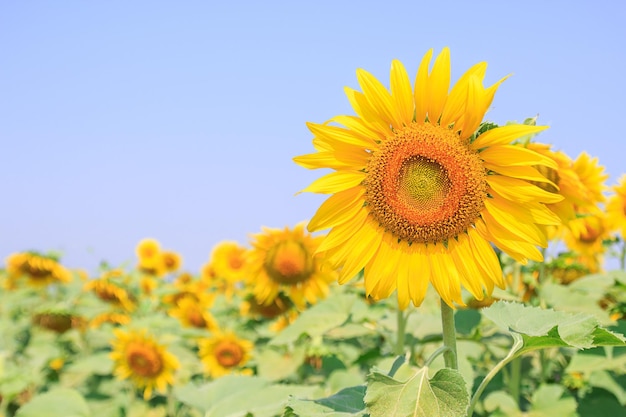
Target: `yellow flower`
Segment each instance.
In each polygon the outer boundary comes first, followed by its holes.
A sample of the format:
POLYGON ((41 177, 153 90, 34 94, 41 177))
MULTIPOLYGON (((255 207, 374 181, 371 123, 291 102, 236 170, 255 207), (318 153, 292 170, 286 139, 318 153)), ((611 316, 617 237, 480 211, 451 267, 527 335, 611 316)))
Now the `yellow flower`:
POLYGON ((253 286, 253 293, 259 302, 268 305, 273 302, 282 291, 301 309, 306 307, 306 302, 313 303, 327 295, 329 283, 336 279, 336 272, 324 261, 322 256, 314 254, 324 236, 315 237, 305 232, 303 224, 298 224, 292 229, 287 227, 282 230, 278 229, 264 228, 262 233, 252 235, 253 240, 251 243, 253 248, 250 253, 250 281, 253 286))
POLYGON ((138 268, 145 273, 157 276, 163 275, 166 271, 161 249, 159 242, 154 239, 147 238, 140 241, 137 246, 135 251, 138 258, 138 268))
POLYGON ((250 341, 238 338, 233 332, 216 332, 215 335, 209 338, 202 339, 198 342, 199 348, 199 356, 204 366, 205 373, 214 378, 217 378, 231 373, 248 374, 253 373, 248 369, 242 369, 249 360, 253 345, 250 341))
POLYGON ((240 305, 240 316, 248 316, 256 319, 260 318, 268 320, 272 320, 276 319, 274 323, 270 326, 270 330, 275 331, 281 330, 290 324, 298 317, 298 313, 293 302, 284 293, 279 293, 269 304, 265 304, 258 301, 254 294, 249 294, 240 305))
POLYGON ((582 230, 582 232, 577 234, 570 231, 564 235, 564 241, 568 248, 578 255, 578 260, 583 266, 587 267, 590 273, 600 272, 601 268, 602 258, 605 248, 603 244, 603 240, 609 238, 611 229, 608 226, 607 219, 605 214, 599 214, 595 215, 587 215, 571 221, 577 225, 571 230, 582 230))
POLYGON ((626 240, 626 173, 618 180, 618 184, 612 187, 614 194, 610 195, 607 202, 606 210, 611 229, 618 230, 620 231, 622 238, 626 240))
POLYGON ((182 257, 177 253, 173 251, 165 251, 161 253, 161 261, 163 265, 166 272, 170 273, 175 272, 179 270, 182 264, 182 257))
POLYGON ((93 291, 96 295, 100 299, 115 306, 120 307, 128 311, 134 311, 136 298, 121 285, 116 280, 124 276, 123 271, 116 269, 117 270, 108 271, 102 274, 100 278, 90 280, 85 284, 84 289, 86 291, 93 291))
POLYGON ((163 304, 176 305, 181 299, 188 298, 197 303, 208 306, 212 305, 214 296, 206 290, 206 284, 200 281, 193 281, 186 283, 175 283, 176 292, 170 293, 163 296, 162 300, 163 304))
POLYGON ((356 72, 363 93, 347 88, 346 93, 358 116, 338 116, 323 124, 308 123, 317 152, 293 158, 297 163, 309 169, 330 168, 336 170, 315 181, 303 191, 332 195, 321 206, 308 225, 310 231, 332 229, 316 251, 327 255, 333 264, 341 268, 339 282, 344 283, 364 269, 366 292, 377 299, 386 298, 396 289, 400 307, 405 308, 410 301, 419 306, 425 297, 429 281, 447 304, 462 304, 461 285, 479 300, 492 292, 494 285, 505 286, 497 256, 491 243, 523 264, 529 259, 540 261, 543 257, 536 246, 547 247, 547 239, 541 225, 555 225, 561 222, 543 203, 557 203, 562 197, 544 190, 528 181, 547 181, 534 167, 540 165, 557 168, 553 160, 523 147, 512 145, 512 140, 544 130, 546 126, 512 125, 497 127, 480 123, 503 79, 486 89, 483 84, 487 63, 479 63, 468 70, 450 90, 450 54, 446 47, 439 55, 429 73, 432 50, 425 55, 418 69, 414 89, 403 65, 397 59, 391 63, 390 92, 375 78, 363 69, 356 72))
POLYGON ((111 343, 113 349, 110 356, 114 363, 114 375, 122 379, 129 379, 138 389, 144 389, 144 399, 148 400, 151 396, 154 388, 161 393, 165 393, 168 385, 173 385, 173 372, 180 367, 178 359, 144 331, 130 331, 126 332, 120 329, 114 329, 115 338, 111 343))
MULTIPOLYGON (((534 184, 546 190, 563 196, 563 200, 552 204, 546 204, 563 222, 563 227, 577 227, 577 222, 569 223, 577 217, 577 213, 583 212, 588 213, 599 212, 598 204, 604 201, 604 182, 608 176, 604 172, 604 167, 599 165, 597 158, 592 158, 584 152, 574 161, 562 151, 554 151, 550 149, 550 145, 539 143, 528 143, 528 148, 554 160, 559 165, 557 169, 544 166, 535 167, 543 173, 550 182, 535 182, 534 184)), ((575 229, 571 230, 576 234, 584 231, 575 229)), ((556 230, 549 233, 555 238, 556 230)))
POLYGON ((177 301, 176 306, 168 311, 170 316, 178 319, 184 327, 190 327, 201 328, 209 330, 213 330, 217 328, 217 323, 212 315, 208 311, 209 306, 201 303, 188 297, 183 297, 177 301))
POLYGON ((225 279, 232 282, 243 280, 246 276, 246 257, 247 249, 241 246, 237 242, 229 241, 224 241, 217 244, 213 249, 210 258, 210 264, 216 277, 225 279))
POLYGON ((17 282, 21 279, 26 279, 27 284, 33 287, 44 287, 51 284, 60 283, 69 283, 72 279, 71 272, 61 265, 54 258, 32 253, 25 252, 21 253, 15 253, 7 257, 6 262, 6 266, 8 275, 9 287, 14 288, 17 282))
POLYGON ((111 312, 103 313, 90 320, 89 327, 93 328, 97 328, 106 323, 110 323, 116 325, 124 325, 130 323, 131 319, 127 314, 111 312))
POLYGON ((48 365, 51 369, 58 372, 59 371, 62 369, 65 363, 65 360, 62 358, 58 357, 50 361, 48 365))

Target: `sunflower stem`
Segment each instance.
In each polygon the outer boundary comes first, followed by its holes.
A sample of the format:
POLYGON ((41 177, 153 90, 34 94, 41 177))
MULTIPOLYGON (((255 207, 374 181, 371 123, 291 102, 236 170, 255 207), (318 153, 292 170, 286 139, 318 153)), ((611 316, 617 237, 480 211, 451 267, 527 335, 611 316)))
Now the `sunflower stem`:
POLYGON ((397 355, 402 355, 404 352, 405 336, 407 317, 402 310, 398 306, 397 311, 397 334, 396 343, 394 349, 394 353, 397 355))
POLYGON ((515 357, 511 362, 509 366, 510 367, 509 386, 509 392, 510 394, 518 405, 519 406, 520 393, 521 379, 521 372, 522 362, 521 357, 515 357))
POLYGON ((456 336, 454 316, 454 312, 452 308, 441 299, 440 305, 441 303, 442 328, 443 332, 443 343, 447 350, 443 353, 445 366, 452 369, 458 370, 456 343, 456 336))
POLYGON ((619 259, 619 266, 622 271, 626 270, 626 241, 625 239, 622 243, 622 252, 619 259))

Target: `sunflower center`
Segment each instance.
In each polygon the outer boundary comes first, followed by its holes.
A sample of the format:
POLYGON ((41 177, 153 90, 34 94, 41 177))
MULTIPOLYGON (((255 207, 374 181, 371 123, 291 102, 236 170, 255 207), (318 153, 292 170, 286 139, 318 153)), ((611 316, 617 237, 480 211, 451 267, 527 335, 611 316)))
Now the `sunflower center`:
POLYGON ((268 250, 264 265, 266 271, 271 279, 280 284, 293 285, 307 281, 310 277, 313 271, 313 260, 311 255, 301 243, 291 240, 285 240, 276 244, 268 250))
POLYGON ((402 129, 382 143, 380 149, 372 154, 367 169, 365 198, 371 214, 386 230, 398 238, 409 242, 428 243, 445 242, 468 230, 480 215, 487 193, 486 172, 478 153, 469 149, 453 131, 439 126, 414 123, 402 129))
POLYGON ((204 317, 203 318, 202 312, 196 309, 194 309, 188 312, 188 320, 191 325, 197 328, 203 328, 207 327, 207 323, 204 317))
POLYGON ((148 346, 136 343, 138 344, 133 344, 128 347, 126 355, 128 366, 133 372, 133 373, 142 377, 151 378, 156 376, 159 374, 163 367, 161 356, 155 350, 148 346))
POLYGON ((234 255, 230 257, 228 261, 229 265, 232 269, 236 270, 240 269, 243 265, 244 264, 243 260, 241 256, 234 256, 234 255))
POLYGON ((222 341, 216 346, 214 355, 217 361, 222 367, 227 368, 231 368, 237 365, 242 361, 244 354, 243 349, 237 344, 230 341, 222 341))

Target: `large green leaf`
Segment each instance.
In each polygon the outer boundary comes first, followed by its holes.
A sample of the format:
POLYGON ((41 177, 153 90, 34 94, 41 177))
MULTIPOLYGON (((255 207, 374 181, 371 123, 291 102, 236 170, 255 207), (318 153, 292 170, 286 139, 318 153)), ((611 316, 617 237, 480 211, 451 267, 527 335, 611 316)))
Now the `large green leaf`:
POLYGON ((281 413, 286 405, 290 395, 310 396, 317 387, 311 386, 285 385, 272 385, 269 381, 256 377, 229 375, 198 387, 191 385, 174 388, 174 394, 178 400, 188 405, 199 409, 205 412, 205 417, 244 417, 251 413, 255 417, 272 417, 281 413))
POLYGON ((372 417, 428 417, 432 416, 449 417, 462 417, 466 415, 469 399, 464 380, 457 371, 449 369, 441 369, 429 380, 427 367, 414 371, 413 375, 405 381, 399 381, 379 372, 372 372, 368 377, 368 384, 365 401, 372 417))
POLYGON ((520 354, 526 351, 543 348, 567 346, 581 349, 604 345, 615 345, 626 346, 624 337, 599 327, 597 320, 593 317, 582 313, 576 314, 527 306, 518 303, 498 302, 483 310, 484 316, 496 323, 501 329, 510 333, 515 340, 520 340, 524 342, 517 352, 520 354))
POLYGON ((340 293, 331 296, 302 313, 294 322, 270 341, 270 344, 276 345, 287 344, 294 342, 303 334, 311 336, 320 336, 332 329, 338 327, 344 323, 350 315, 351 309, 355 299, 354 295, 340 293))
POLYGON ((65 388, 57 388, 40 395, 35 396, 27 403, 18 409, 15 417, 89 417, 92 415, 86 401, 76 390, 65 388))

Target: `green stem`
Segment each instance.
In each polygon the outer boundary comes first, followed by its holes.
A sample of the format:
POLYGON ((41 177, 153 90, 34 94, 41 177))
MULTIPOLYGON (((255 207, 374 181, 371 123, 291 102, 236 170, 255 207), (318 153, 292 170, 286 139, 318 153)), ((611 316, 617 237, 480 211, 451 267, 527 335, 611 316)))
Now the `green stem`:
POLYGON ((397 334, 396 343, 394 347, 394 353, 397 355, 402 355, 404 352, 404 348, 406 328, 407 317, 401 309, 397 307, 397 334))
POLYGON ((523 343, 522 339, 520 337, 519 340, 516 340, 510 350, 506 357, 502 359, 499 363, 495 365, 482 381, 473 395, 468 409, 467 417, 472 417, 474 409, 481 395, 484 391, 489 383, 499 371, 511 361, 516 358, 516 354, 518 350, 522 347, 523 343))
POLYGON ((447 349, 443 354, 446 367, 457 370, 458 368, 457 358, 455 326, 453 309, 442 300, 440 301, 441 307, 441 311, 443 335, 443 344, 447 349))
POLYGON ((440 355, 450 349, 446 346, 441 346, 431 354, 429 358, 425 361, 424 366, 425 367, 429 367, 434 360, 440 355))
POLYGON ((512 359, 510 365, 509 388, 510 394, 518 405, 519 406, 520 391, 521 381, 521 372, 522 362, 521 357, 516 357, 512 359))
POLYGON ((626 240, 624 240, 622 244, 622 249, 620 257, 620 269, 622 270, 626 270, 626 240))

